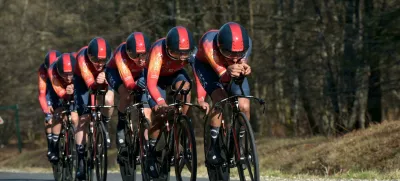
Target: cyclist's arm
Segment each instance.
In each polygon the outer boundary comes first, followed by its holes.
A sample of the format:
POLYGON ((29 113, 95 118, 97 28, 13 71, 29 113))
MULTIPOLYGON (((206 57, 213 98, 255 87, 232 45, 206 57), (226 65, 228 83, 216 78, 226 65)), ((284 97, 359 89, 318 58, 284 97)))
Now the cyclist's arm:
POLYGON ((56 77, 56 74, 55 76, 53 71, 51 68, 50 73, 50 81, 54 90, 55 91, 59 98, 65 99, 69 96, 66 94, 66 90, 65 88, 62 84, 60 80, 56 77))
POLYGON ((219 31, 213 30, 212 30, 203 35, 203 36, 200 41, 199 54, 203 54, 205 59, 207 59, 207 61, 213 69, 217 74, 220 78, 226 71, 226 69, 221 60, 219 60, 219 58, 217 54, 217 51, 213 50, 215 49, 214 44, 214 39, 218 32, 219 31))
POLYGON ((43 112, 46 114, 50 113, 50 111, 49 107, 47 103, 46 97, 47 89, 46 81, 47 75, 46 71, 42 66, 39 70, 38 80, 39 94, 38 99, 41 106, 43 112))
POLYGON ((161 56, 162 48, 160 43, 159 45, 155 45, 151 51, 149 59, 149 63, 147 79, 147 85, 150 95, 157 104, 161 104, 166 102, 165 101, 163 97, 162 97, 157 87, 157 85, 161 68, 162 64, 162 54, 161 56))
POLYGON ((198 102, 205 101, 206 93, 206 92, 203 87, 194 69, 193 72, 195 78, 196 84, 197 96, 198 102))
POLYGON ((131 72, 129 68, 123 60, 123 59, 121 56, 121 51, 119 51, 115 54, 115 58, 114 56, 116 62, 115 62, 117 66, 119 73, 123 82, 123 83, 128 90, 133 90, 136 86, 136 84, 133 77, 131 72))
POLYGON ((85 83, 88 88, 94 90, 96 86, 96 83, 94 77, 87 64, 85 59, 84 55, 79 55, 78 60, 78 65, 81 72, 80 72, 85 83))

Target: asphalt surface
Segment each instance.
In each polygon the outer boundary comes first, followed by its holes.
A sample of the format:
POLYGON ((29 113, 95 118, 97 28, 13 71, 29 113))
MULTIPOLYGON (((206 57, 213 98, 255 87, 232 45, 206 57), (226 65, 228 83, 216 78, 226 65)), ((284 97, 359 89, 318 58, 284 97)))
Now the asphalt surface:
MULTIPOLYGON (((0 172, 0 181, 53 181, 54 179, 53 175, 50 173, 18 173, 4 172, 0 172)), ((109 173, 107 177, 107 181, 122 181, 120 174, 116 173, 109 173)), ((140 175, 137 175, 136 179, 137 181, 141 181, 142 180, 140 175)), ((199 178, 197 180, 202 181, 206 181, 209 179, 207 178, 199 178)), ((176 181, 175 177, 171 177, 170 181, 176 181)), ((183 180, 189 180, 189 178, 187 178, 183 180)))

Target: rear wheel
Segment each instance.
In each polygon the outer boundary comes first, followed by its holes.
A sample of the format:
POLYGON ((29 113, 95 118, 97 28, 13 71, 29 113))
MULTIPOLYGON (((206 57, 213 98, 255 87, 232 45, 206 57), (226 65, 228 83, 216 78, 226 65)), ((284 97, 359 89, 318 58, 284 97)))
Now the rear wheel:
POLYGON ((97 181, 106 181, 107 179, 107 147, 106 130, 104 125, 102 121, 99 121, 97 127, 96 142, 96 148, 95 163, 96 171, 97 181))
POLYGON ((182 177, 185 176, 189 177, 191 181, 195 181, 197 176, 197 159, 196 142, 191 121, 188 117, 182 116, 178 122, 176 128, 174 132, 175 139, 175 172, 177 181, 183 181, 182 177))

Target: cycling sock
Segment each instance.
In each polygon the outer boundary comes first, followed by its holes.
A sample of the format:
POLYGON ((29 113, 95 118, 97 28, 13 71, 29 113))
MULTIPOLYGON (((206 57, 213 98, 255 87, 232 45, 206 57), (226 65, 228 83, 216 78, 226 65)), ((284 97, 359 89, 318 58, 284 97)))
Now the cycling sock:
POLYGON ((104 125, 107 130, 108 126, 107 128, 108 125, 108 121, 109 122, 111 118, 103 115, 101 115, 103 122, 104 125))
POLYGON ((157 140, 157 139, 150 138, 149 141, 149 147, 150 151, 154 151, 153 150, 155 147, 157 140))
POLYGON ((52 142, 52 135, 53 137, 52 133, 47 133, 47 137, 48 149, 50 149, 50 146, 52 142))
POLYGON ((85 152, 84 145, 80 144, 76 144, 76 149, 78 154, 78 158, 79 156, 83 156, 84 150, 85 152))
POLYGON ((125 113, 121 113, 123 112, 118 111, 118 120, 117 127, 117 131, 122 130, 123 130, 125 125, 124 124, 127 119, 127 114, 125 113))
POLYGON ((245 134, 245 127, 243 126, 240 127, 239 137, 242 138, 245 134))
POLYGON ((118 116, 117 129, 117 133, 116 131, 117 136, 116 141, 119 146, 125 146, 124 141, 124 134, 123 129, 125 128, 126 114, 127 113, 123 113, 119 111, 118 112, 118 116))
POLYGON ((210 126, 211 142, 211 146, 217 145, 216 144, 219 132, 220 127, 216 127, 210 126))
POLYGON ((52 134, 52 139, 53 143, 57 143, 59 138, 59 135, 57 134, 52 134))

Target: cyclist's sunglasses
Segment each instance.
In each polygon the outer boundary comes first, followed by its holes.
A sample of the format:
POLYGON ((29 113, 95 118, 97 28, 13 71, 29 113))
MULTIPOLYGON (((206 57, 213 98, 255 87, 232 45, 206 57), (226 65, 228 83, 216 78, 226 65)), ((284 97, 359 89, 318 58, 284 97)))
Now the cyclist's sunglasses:
POLYGON ((72 77, 73 76, 73 72, 65 72, 62 74, 60 74, 61 77, 66 78, 70 76, 72 77))
POLYGON ((147 53, 143 53, 135 54, 131 52, 127 51, 127 53, 129 57, 129 58, 134 59, 146 59, 147 55, 147 53))
POLYGON ((225 49, 221 49, 220 47, 220 51, 223 56, 230 59, 240 59, 244 57, 246 53, 247 52, 233 52, 225 49))
POLYGON ((176 52, 168 50, 168 53, 172 59, 177 60, 185 60, 189 59, 192 53, 192 51, 182 51, 176 52))
POLYGON ((89 58, 91 62, 98 65, 102 65, 106 64, 107 60, 107 58, 99 58, 96 56, 89 55, 89 58))

